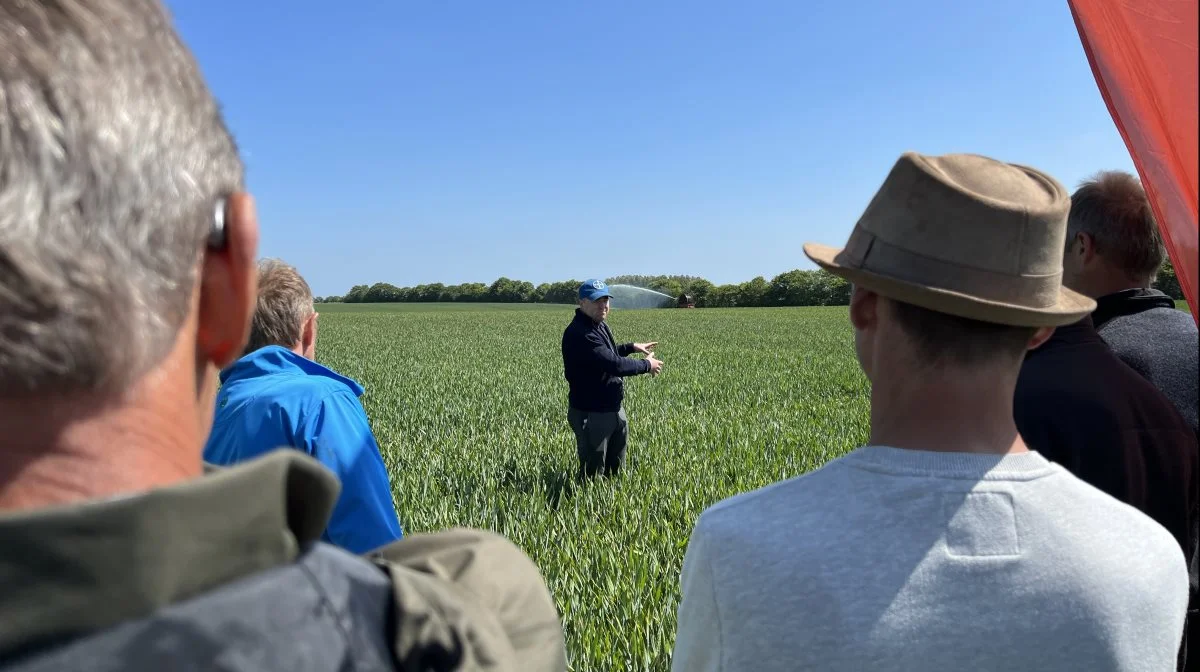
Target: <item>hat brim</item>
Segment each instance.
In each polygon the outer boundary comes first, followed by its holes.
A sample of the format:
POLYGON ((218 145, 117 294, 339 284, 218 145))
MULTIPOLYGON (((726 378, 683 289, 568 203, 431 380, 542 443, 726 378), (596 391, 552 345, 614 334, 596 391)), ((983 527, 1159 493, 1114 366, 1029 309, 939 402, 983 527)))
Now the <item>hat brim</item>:
POLYGON ((1076 323, 1096 309, 1095 301, 1064 286, 1060 290, 1057 303, 1045 308, 1034 308, 981 298, 949 290, 916 284, 861 269, 846 267, 836 260, 842 249, 814 243, 807 243, 802 247, 806 256, 823 269, 852 283, 886 297, 935 311, 986 322, 1022 327, 1055 327, 1076 323))
POLYGON ((579 297, 582 299, 590 300, 594 301, 603 298, 608 297, 612 298, 612 294, 606 290, 602 290, 595 293, 579 297))

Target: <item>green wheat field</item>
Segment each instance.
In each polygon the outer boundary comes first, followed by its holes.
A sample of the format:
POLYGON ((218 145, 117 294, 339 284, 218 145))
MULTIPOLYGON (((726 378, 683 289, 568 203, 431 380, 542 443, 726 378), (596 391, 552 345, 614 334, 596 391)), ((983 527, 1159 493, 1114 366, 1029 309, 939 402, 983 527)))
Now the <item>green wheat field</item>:
POLYGON ((675 629, 679 573, 692 524, 702 509, 723 498, 809 471, 865 442, 868 432, 868 385, 854 358, 846 307, 612 311, 609 321, 618 341, 654 341, 666 367, 659 377, 641 376, 627 380, 626 407, 631 427, 626 471, 618 478, 576 485, 573 438, 567 424, 566 385, 562 375, 560 339, 574 307, 531 304, 322 304, 317 357, 321 362, 360 381, 366 389, 363 401, 390 472, 395 500, 407 534, 467 525, 499 532, 524 549, 541 569, 560 610, 573 671, 668 670, 675 629))

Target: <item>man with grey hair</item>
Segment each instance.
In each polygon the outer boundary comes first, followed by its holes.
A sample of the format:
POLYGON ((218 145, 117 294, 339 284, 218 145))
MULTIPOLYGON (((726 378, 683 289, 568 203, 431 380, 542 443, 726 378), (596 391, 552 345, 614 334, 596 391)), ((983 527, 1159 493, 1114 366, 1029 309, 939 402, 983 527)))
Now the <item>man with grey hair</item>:
POLYGON ((1015 410, 1019 428, 1030 443, 1093 485, 1149 514, 1177 537, 1189 566, 1189 608, 1182 657, 1198 658, 1195 649, 1200 639, 1200 493, 1197 442, 1200 437, 1200 335, 1193 317, 1175 308, 1174 300, 1151 286, 1167 255, 1146 192, 1135 176, 1125 171, 1103 171, 1083 182, 1071 196, 1063 266, 1063 284, 1096 300, 1097 309, 1081 323, 1064 327, 1040 350, 1029 355, 1016 391, 1015 410), (1169 405, 1178 412, 1179 420, 1166 412, 1169 405), (1182 436, 1187 427, 1193 436, 1182 436))
POLYGON ((337 476, 343 488, 321 539, 356 553, 364 553, 402 538, 402 530, 393 501, 389 475, 359 396, 364 393, 363 385, 315 361, 318 317, 310 288, 295 268, 275 258, 260 261, 258 273, 258 297, 245 356, 221 372, 215 419, 203 457, 213 465, 234 465, 286 445, 316 458, 337 476))
POLYGON ((1200 333, 1192 316, 1175 308, 1174 300, 1151 286, 1167 255, 1146 193, 1135 176, 1123 171, 1103 171, 1085 182, 1074 192, 1069 216, 1064 262, 1064 284, 1096 300, 1097 308, 1091 317, 1097 332, 1119 358, 1161 390, 1170 399, 1195 432, 1200 432, 1200 333))
POLYGON ((212 420, 216 372, 236 360, 245 345, 255 305, 257 224, 237 150, 188 48, 181 43, 160 0, 44 0, 0 3, 0 341, 0 618, 0 670, 249 670, 414 669, 565 670, 565 647, 555 606, 535 565, 511 543, 489 532, 460 530, 408 538, 361 557, 318 541, 340 487, 330 472, 295 450, 280 450, 242 465, 205 474, 200 454, 212 420))

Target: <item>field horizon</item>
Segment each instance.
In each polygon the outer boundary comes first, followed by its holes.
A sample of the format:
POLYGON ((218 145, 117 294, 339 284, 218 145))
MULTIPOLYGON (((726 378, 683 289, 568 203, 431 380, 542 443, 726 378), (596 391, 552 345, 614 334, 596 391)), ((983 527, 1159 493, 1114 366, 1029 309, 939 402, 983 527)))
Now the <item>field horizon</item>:
MULTIPOLYGON (((375 303, 349 303, 332 302, 316 304, 318 312, 380 312, 424 309, 445 310, 476 310, 483 308, 502 310, 552 310, 566 308, 573 308, 575 304, 559 303, 504 303, 486 302, 472 303, 450 302, 397 302, 375 303)), ((1176 309, 1191 313, 1185 299, 1174 299, 1176 309)), ((785 308, 806 308, 815 306, 789 306, 785 308)), ((700 308, 696 310, 723 310, 720 308, 700 308)), ((734 310, 745 310, 748 308, 734 308, 734 310)), ((674 310, 674 308, 665 308, 662 310, 674 310)), ((827 306, 833 308, 840 306, 827 306)))

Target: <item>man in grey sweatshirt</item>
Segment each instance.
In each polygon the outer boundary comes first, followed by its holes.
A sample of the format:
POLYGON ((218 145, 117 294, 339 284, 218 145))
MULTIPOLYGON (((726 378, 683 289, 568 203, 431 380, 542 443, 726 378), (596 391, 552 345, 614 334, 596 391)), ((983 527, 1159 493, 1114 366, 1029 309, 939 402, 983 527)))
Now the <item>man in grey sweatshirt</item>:
POLYGON ((1181 548, 1164 528, 1144 514, 1087 484, 1025 446, 1012 420, 1014 390, 1024 353, 1047 341, 1055 326, 1075 323, 1095 309, 1094 301, 1061 286, 1061 253, 1069 201, 1065 188, 1043 172, 972 155, 925 156, 908 152, 901 157, 855 227, 844 250, 808 243, 804 253, 820 266, 854 283, 849 313, 858 360, 872 385, 870 443, 812 472, 716 503, 699 517, 685 556, 673 670, 696 672, 727 670, 1170 670, 1176 665, 1188 596, 1187 573, 1181 548))

